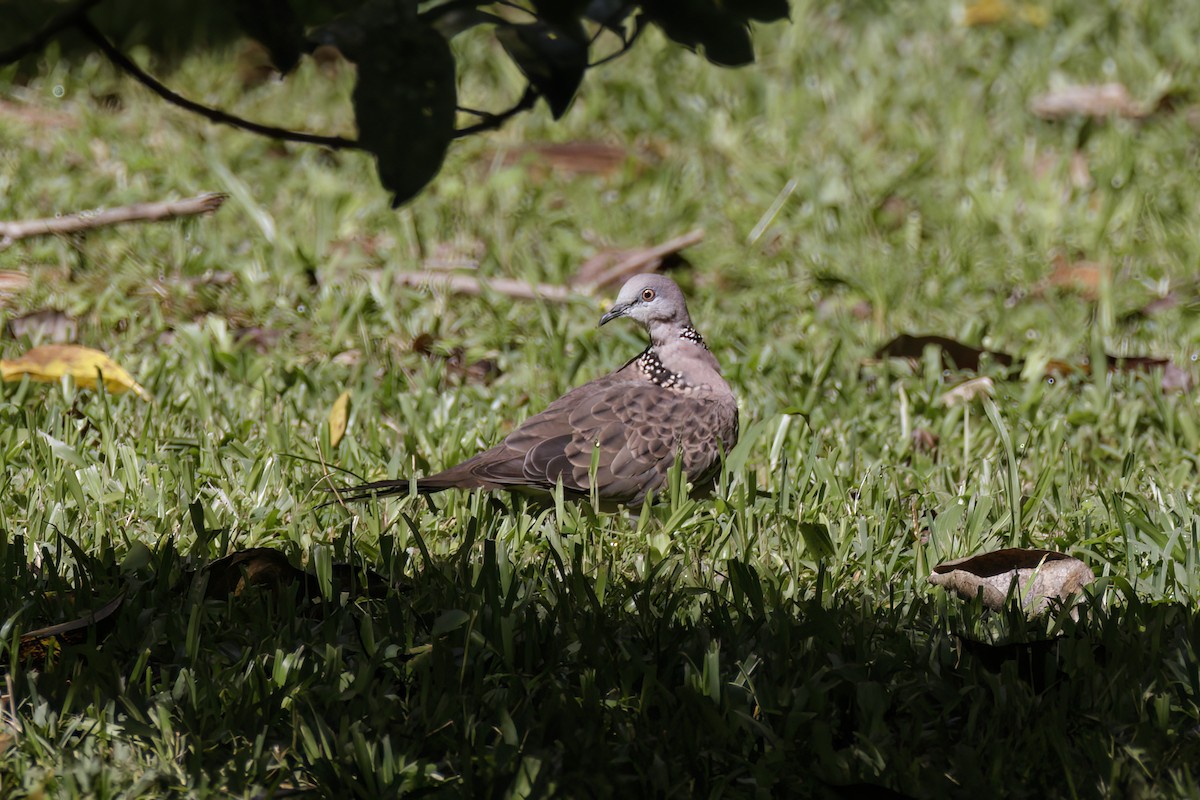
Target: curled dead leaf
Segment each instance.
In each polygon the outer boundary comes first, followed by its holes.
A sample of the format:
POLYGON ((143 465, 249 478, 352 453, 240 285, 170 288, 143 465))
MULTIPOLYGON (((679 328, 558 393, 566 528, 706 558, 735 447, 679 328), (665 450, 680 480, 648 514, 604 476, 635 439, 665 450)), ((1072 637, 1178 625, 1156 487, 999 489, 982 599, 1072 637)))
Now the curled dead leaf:
POLYGON ((15 359, 0 360, 0 379, 7 382, 18 381, 27 376, 32 380, 42 382, 56 382, 68 374, 81 388, 95 388, 102 377, 106 389, 113 394, 131 390, 143 400, 150 400, 148 393, 122 368, 101 351, 77 345, 43 345, 32 349, 15 359))
POLYGON ((1038 614, 1053 601, 1066 599, 1094 580, 1094 573, 1082 561, 1062 553, 1038 549, 1008 548, 937 565, 927 581, 953 591, 965 600, 971 600, 982 592, 982 601, 985 607, 995 610, 1003 610, 1015 581, 1014 593, 1027 613, 1038 614))
POLYGON ((602 249, 584 262, 570 279, 570 285, 583 289, 593 289, 619 285, 634 274, 649 272, 664 271, 690 265, 680 251, 703 240, 705 233, 703 229, 697 229, 652 246, 625 250, 617 249, 602 249))
POLYGON ((122 590, 117 596, 100 608, 71 621, 27 632, 20 637, 18 658, 23 662, 42 663, 49 657, 53 658, 58 649, 64 644, 77 644, 86 641, 90 630, 96 629, 97 640, 107 634, 111 617, 120 609, 126 597, 126 591, 122 590))
POLYGON ((211 562, 205 568, 208 578, 205 594, 210 599, 240 595, 252 586, 263 586, 276 594, 282 586, 294 583, 304 573, 291 565, 286 556, 279 551, 268 548, 252 548, 234 553, 211 562))

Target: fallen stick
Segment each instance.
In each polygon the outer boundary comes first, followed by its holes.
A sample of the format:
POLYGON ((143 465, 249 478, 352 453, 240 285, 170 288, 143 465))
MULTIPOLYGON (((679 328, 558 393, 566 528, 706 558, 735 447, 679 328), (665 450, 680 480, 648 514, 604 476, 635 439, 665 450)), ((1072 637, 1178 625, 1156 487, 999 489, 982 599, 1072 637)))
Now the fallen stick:
POLYGON ((445 288, 457 293, 473 295, 479 295, 489 290, 511 297, 522 299, 541 299, 565 302, 579 294, 565 287, 551 284, 535 283, 505 278, 478 278, 473 276, 426 270, 395 273, 394 278, 398 283, 406 286, 421 287, 429 286, 445 288))
POLYGON ((620 261, 591 278, 580 282, 581 287, 598 288, 631 276, 642 271, 653 271, 664 257, 704 240, 705 233, 704 229, 696 229, 657 245, 636 251, 620 261))
POLYGON ((68 216, 32 220, 5 222, 0 221, 0 250, 8 247, 18 240, 36 236, 58 235, 75 233, 96 228, 138 221, 159 221, 214 212, 221 207, 228 195, 221 193, 208 193, 184 200, 142 203, 114 208, 82 212, 68 216))

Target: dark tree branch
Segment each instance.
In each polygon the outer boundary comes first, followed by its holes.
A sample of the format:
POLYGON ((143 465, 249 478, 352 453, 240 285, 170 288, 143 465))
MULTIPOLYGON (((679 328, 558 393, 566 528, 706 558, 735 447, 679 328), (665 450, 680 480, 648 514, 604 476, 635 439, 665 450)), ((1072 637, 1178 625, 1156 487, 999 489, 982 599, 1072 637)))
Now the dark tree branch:
POLYGON ((321 145, 336 149, 364 149, 358 141, 345 138, 310 134, 251 122, 180 96, 156 80, 118 49, 85 16, 75 20, 74 25, 98 47, 114 65, 125 72, 166 101, 197 114, 213 122, 230 126, 276 139, 321 145))
MULTIPOLYGON (((279 140, 326 146, 335 149, 365 149, 357 140, 341 137, 312 134, 256 123, 199 103, 177 94, 142 69, 108 40, 87 16, 87 12, 102 0, 81 0, 76 5, 55 19, 30 39, 0 53, 0 66, 12 63, 42 49, 56 36, 69 29, 76 29, 97 46, 114 65, 166 101, 214 122, 279 140)), ((534 86, 528 85, 520 99, 510 108, 496 113, 459 106, 458 111, 480 117, 480 122, 455 130, 452 138, 457 139, 501 128, 508 120, 532 108, 541 95, 534 86)), ((617 51, 587 65, 587 70, 607 63, 626 53, 638 39, 645 25, 639 16, 633 31, 617 51)), ((536 16, 533 11, 506 0, 498 0, 499 4, 536 16)), ((480 0, 461 0, 467 7, 479 5, 480 0)), ((602 27, 588 44, 594 44, 602 31, 602 27)))
POLYGON ((627 52, 637 40, 643 31, 645 27, 642 17, 638 16, 635 20, 635 27, 628 39, 623 40, 623 46, 616 51, 594 62, 588 63, 588 69, 591 69, 614 60, 627 52))
POLYGON ((50 41, 65 30, 75 27, 82 21, 86 19, 86 13, 93 7, 98 4, 101 0, 83 0, 50 22, 47 26, 29 39, 16 45, 8 50, 0 52, 0 66, 6 66, 39 51, 43 50, 50 41))
POLYGON ((474 114, 482 118, 480 122, 455 131, 453 138, 458 139, 486 131, 499 129, 503 124, 516 115, 532 108, 540 95, 533 86, 529 85, 520 99, 513 106, 506 110, 495 114, 471 109, 462 109, 467 113, 474 114))

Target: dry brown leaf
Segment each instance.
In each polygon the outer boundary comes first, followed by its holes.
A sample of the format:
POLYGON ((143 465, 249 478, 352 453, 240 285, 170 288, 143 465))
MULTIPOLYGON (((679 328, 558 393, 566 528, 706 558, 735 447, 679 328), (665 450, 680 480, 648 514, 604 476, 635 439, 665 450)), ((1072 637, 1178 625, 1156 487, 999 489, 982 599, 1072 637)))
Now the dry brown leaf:
POLYGON ((662 271, 689 264, 679 251, 703 240, 705 233, 703 229, 695 229, 687 233, 658 244, 643 248, 602 251, 584 262, 570 281, 572 286, 589 289, 620 284, 633 275, 644 272, 662 271))
POLYGON ((912 430, 911 435, 912 446, 915 451, 923 453, 930 453, 937 449, 939 438, 937 435, 925 428, 919 427, 912 430))
POLYGON ((634 274, 665 271, 689 265, 688 261, 679 251, 702 240, 705 234, 701 228, 663 243, 645 248, 600 250, 582 263, 570 280, 572 287, 591 289, 620 285, 634 274))
MULTIPOLYGON (((1123 372, 1135 372, 1150 373, 1157 369, 1162 368, 1161 388, 1167 392, 1188 390, 1194 385, 1191 374, 1168 359, 1140 356, 1122 357, 1107 355, 1107 369, 1110 373, 1123 372)), ((1052 360, 1046 363, 1045 373, 1051 377, 1067 376, 1087 371, 1089 367, 1087 359, 1080 364, 1074 364, 1060 360, 1052 360)))
POLYGON ((921 358, 926 347, 936 347, 941 351, 943 368, 955 367, 965 370, 978 371, 982 357, 986 355, 1001 366, 1010 367, 1014 362, 1013 357, 1003 352, 990 351, 964 344, 950 338, 933 335, 915 336, 907 334, 901 334, 879 348, 876 352, 876 358, 903 358, 915 361, 921 358))
POLYGON ((19 124, 24 124, 35 127, 70 128, 78 126, 80 120, 69 113, 56 111, 40 106, 28 104, 0 98, 0 116, 6 120, 19 124))
POLYGON ((149 394, 129 374, 101 351, 77 345, 43 345, 32 349, 15 359, 0 360, 0 380, 9 382, 18 381, 27 376, 32 380, 42 382, 56 382, 67 375, 72 377, 78 387, 95 389, 101 376, 108 391, 115 394, 130 390, 143 399, 150 400, 149 394))
POLYGON ((276 329, 251 326, 234 328, 232 335, 237 344, 251 347, 260 354, 266 354, 272 351, 283 336, 282 332, 276 329))
POLYGON ((527 146, 505 154, 503 162, 506 166, 526 162, 534 174, 543 174, 548 171, 576 174, 609 175, 623 165, 632 155, 627 149, 594 140, 562 143, 546 143, 527 146))
POLYGON ((1054 269, 1048 279, 1050 285, 1057 287, 1078 290, 1082 296, 1088 299, 1095 299, 1102 283, 1107 266, 1098 262, 1088 261, 1069 262, 1063 254, 1057 254, 1053 261, 1054 269))
POLYGON ((1062 553, 1037 549, 1008 548, 938 565, 927 579, 931 583, 953 591, 965 600, 971 600, 981 592, 984 606, 998 611, 1005 607, 1012 585, 1016 582, 1015 594, 1026 613, 1036 614, 1046 609, 1052 601, 1066 599, 1094 580, 1094 573, 1082 561, 1062 553))
MULTIPOLYGON (((297 590, 315 596, 321 594, 316 576, 293 566, 282 552, 268 548, 251 548, 233 553, 209 563, 201 572, 208 577, 204 595, 209 599, 220 599, 243 594, 253 587, 262 587, 276 595, 286 586, 296 586, 297 590)), ((373 571, 367 569, 361 577, 351 565, 333 564, 332 576, 345 592, 351 588, 363 596, 378 597, 386 596, 392 587, 385 579, 373 571)))
POLYGON ((486 382, 500 375, 500 368, 494 360, 485 358, 472 362, 467 362, 464 348, 455 346, 447 353, 438 352, 435 348, 436 340, 432 334, 424 332, 414 338, 410 346, 411 350, 432 360, 441 360, 446 364, 446 374, 477 382, 486 382))
POLYGON ((330 444, 332 448, 337 448, 347 429, 349 417, 350 403, 350 390, 345 390, 339 396, 333 405, 328 417, 330 444))
MULTIPOLYGON (((1020 374, 1024 362, 1006 353, 975 348, 945 337, 902 334, 876 350, 876 358, 904 358, 914 363, 921 358, 925 347, 936 347, 940 349, 943 368, 956 367, 977 372, 984 354, 1000 365, 1009 368, 1008 377, 1015 377, 1020 374)), ((1142 356, 1121 357, 1107 355, 1109 372, 1150 372, 1160 367, 1163 371, 1161 386, 1165 392, 1192 388, 1193 382, 1191 374, 1168 359, 1142 356)), ((1064 360, 1052 359, 1047 362, 1044 370, 1046 377, 1061 377, 1088 371, 1086 359, 1081 363, 1072 363, 1064 360)), ((950 394, 958 389, 967 390, 965 383, 947 393, 942 400, 948 404, 950 394)), ((984 387, 971 387, 975 390, 984 387)))
POLYGON ((1097 85, 1070 85, 1038 95, 1031 100, 1030 107, 1033 114, 1046 120, 1060 120, 1075 116, 1105 117, 1112 116, 1137 119, 1147 117, 1154 109, 1134 100, 1126 87, 1121 83, 1111 82, 1097 85))

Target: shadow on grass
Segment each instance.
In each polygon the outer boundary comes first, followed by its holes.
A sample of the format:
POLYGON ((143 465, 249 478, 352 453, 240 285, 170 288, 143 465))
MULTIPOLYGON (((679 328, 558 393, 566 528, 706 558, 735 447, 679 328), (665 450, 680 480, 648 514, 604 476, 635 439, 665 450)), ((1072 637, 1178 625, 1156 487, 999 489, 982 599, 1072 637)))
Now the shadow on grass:
POLYGON ((212 601, 172 545, 164 545, 143 569, 123 572, 113 554, 49 553, 37 571, 25 565, 21 541, 4 539, 5 661, 22 730, 4 758, 16 779, 62 790, 102 785, 136 794, 180 789, 370 797, 431 794, 468 797, 759 796, 887 796, 887 790, 917 797, 1139 794, 1153 787, 1193 787, 1191 766, 1200 754, 1198 723, 1200 612, 1178 605, 1146 605, 1130 592, 1107 610, 1095 602, 1058 621, 1063 636, 1049 645, 1016 615, 988 615, 968 605, 940 615, 934 599, 871 608, 834 595, 787 600, 779 582, 736 560, 707 588, 687 584, 681 565, 664 559, 635 579, 617 578, 584 563, 582 549, 548 550, 541 562, 513 562, 493 540, 467 541, 457 555, 437 560, 383 537, 378 568, 398 587, 380 599, 364 599, 350 586, 260 588, 212 601), (130 595, 105 640, 65 646, 41 663, 18 664, 12 644, 71 589, 103 601, 129 583, 130 595), (1005 647, 963 644, 990 624, 1007 632, 1005 647))

